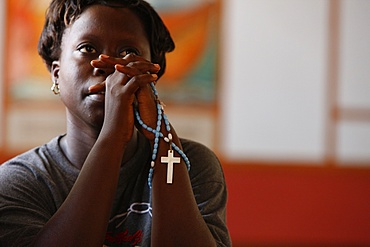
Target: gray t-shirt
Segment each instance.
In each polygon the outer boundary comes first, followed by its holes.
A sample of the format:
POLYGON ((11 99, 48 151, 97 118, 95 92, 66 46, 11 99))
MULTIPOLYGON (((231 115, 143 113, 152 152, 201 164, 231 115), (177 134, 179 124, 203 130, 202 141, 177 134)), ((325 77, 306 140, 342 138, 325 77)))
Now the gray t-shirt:
MULTIPOLYGON (((62 204, 70 191, 79 174, 79 170, 71 164, 60 148, 60 140, 62 136, 58 136, 46 144, 24 153, 6 162, 0 166, 0 246, 29 246, 37 234, 62 204)), ((119 183, 110 221, 106 235, 105 246, 150 246, 151 222, 152 217, 151 194, 147 183, 150 164, 151 152, 149 144, 143 136, 139 135, 139 148, 131 160, 121 168, 119 183)), ((190 177, 193 190, 198 206, 202 215, 219 246, 232 246, 225 220, 227 193, 222 168, 217 158, 212 151, 200 144, 189 140, 181 139, 183 148, 191 163, 190 177)))

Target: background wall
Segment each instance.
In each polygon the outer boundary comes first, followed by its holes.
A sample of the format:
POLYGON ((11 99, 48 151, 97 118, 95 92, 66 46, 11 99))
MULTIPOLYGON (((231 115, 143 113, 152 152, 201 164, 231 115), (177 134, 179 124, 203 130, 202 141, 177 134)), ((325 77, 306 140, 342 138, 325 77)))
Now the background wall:
POLYGON ((259 0, 241 1, 233 0, 224 3, 224 19, 222 70, 222 82, 221 99, 223 103, 221 120, 226 131, 222 132, 222 149, 228 157, 233 159, 302 160, 321 163, 329 155, 340 163, 348 162, 353 165, 353 161, 370 163, 370 126, 369 122, 370 100, 370 72, 369 68, 370 56, 370 30, 365 26, 370 20, 370 2, 358 0, 350 1, 325 1, 321 0, 305 1, 285 0, 281 1, 259 0), (350 119, 346 118, 346 114, 351 114, 356 117, 350 119), (334 136, 328 134, 332 131, 334 136))
MULTIPOLYGON (((212 114, 217 116, 216 121, 204 114, 198 114, 206 127, 215 128, 213 138, 205 140, 190 130, 195 126, 187 124, 176 130, 185 137, 190 136, 201 141, 213 147, 222 161, 229 190, 228 222, 234 246, 338 246, 370 246, 370 80, 370 30, 367 26, 370 21, 370 1, 364 0, 223 0, 221 6, 220 46, 218 93, 218 105, 212 114)), ((4 94, 0 93, 0 125, 2 133, 0 137, 0 162, 14 154, 5 152, 1 142, 5 135, 24 135, 20 133, 5 133, 4 120, 4 94)), ((55 135, 60 133, 46 121, 34 116, 25 116, 31 123, 32 129, 40 129, 36 137, 43 137, 43 130, 48 129, 55 135)), ((4 67, 4 30, 0 34, 0 75, 4 67)), ((45 110, 61 116, 62 111, 49 106, 45 110)), ((182 109, 170 108, 170 113, 177 118, 182 109)), ((4 15, 4 1, 0 1, 0 17, 5 20, 4 15)), ((24 147, 32 145, 30 136, 26 135, 24 147)), ((4 90, 4 78, 0 77, 0 92, 4 90)), ((19 124, 26 124, 21 120, 12 120, 19 124)), ((0 32, 5 22, 0 20, 0 32)), ((189 114, 188 110, 179 117, 189 114)), ((49 136, 45 136, 43 140, 48 140, 49 136)))
POLYGON ((255 0, 230 0, 224 2, 223 11, 222 54, 221 59, 222 81, 220 91, 221 107, 220 152, 224 158, 225 172, 230 194, 228 212, 229 225, 235 246, 366 246, 370 245, 370 101, 370 29, 366 26, 370 21, 370 1, 352 0, 333 1, 255 0))
POLYGON ((326 50, 328 30, 327 20, 328 8, 328 2, 319 0, 309 1, 256 1, 232 1, 225 6, 224 49, 224 65, 222 99, 224 104, 222 121, 224 125, 223 140, 222 148, 229 157, 240 159, 301 159, 317 161, 323 157, 324 149, 325 111, 325 87, 327 67, 327 54, 326 50))

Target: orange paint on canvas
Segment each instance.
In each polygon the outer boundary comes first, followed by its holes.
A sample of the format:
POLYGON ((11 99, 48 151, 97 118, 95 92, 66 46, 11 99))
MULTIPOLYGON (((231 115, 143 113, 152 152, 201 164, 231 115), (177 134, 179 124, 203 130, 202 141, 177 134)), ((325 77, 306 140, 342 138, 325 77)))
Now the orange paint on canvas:
POLYGON ((215 6, 211 4, 204 4, 191 9, 183 10, 174 13, 162 13, 164 21, 171 33, 176 45, 175 51, 167 55, 167 69, 165 74, 161 83, 171 82, 171 84, 180 82, 180 78, 183 78, 188 72, 192 70, 202 56, 204 50, 207 43, 208 33, 210 21, 210 15, 215 6))

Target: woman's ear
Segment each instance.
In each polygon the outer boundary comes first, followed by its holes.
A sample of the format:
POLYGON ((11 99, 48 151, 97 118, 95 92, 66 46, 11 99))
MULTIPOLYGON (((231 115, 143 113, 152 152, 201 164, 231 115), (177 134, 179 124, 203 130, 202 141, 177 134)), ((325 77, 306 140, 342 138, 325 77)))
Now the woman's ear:
POLYGON ((53 61, 52 63, 51 70, 51 74, 52 80, 53 82, 57 82, 59 77, 59 72, 60 68, 59 61, 53 61))

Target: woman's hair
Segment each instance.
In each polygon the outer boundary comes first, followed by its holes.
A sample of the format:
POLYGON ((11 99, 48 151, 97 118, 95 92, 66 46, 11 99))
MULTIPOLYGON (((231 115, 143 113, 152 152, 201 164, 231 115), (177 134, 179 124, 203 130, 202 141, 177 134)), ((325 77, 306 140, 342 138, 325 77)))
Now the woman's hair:
POLYGON ((174 43, 168 30, 160 17, 150 4, 143 0, 52 0, 46 14, 45 24, 38 43, 38 52, 46 64, 49 71, 51 70, 51 66, 53 61, 59 60, 61 52, 62 39, 65 29, 75 21, 87 6, 98 4, 107 6, 120 8, 124 7, 129 9, 137 15, 141 21, 147 34, 149 41, 151 53, 151 61, 160 65, 161 69, 158 74, 160 78, 164 73, 166 66, 166 62, 165 53, 173 51, 175 47, 174 43))

